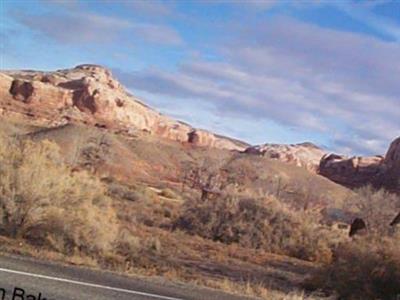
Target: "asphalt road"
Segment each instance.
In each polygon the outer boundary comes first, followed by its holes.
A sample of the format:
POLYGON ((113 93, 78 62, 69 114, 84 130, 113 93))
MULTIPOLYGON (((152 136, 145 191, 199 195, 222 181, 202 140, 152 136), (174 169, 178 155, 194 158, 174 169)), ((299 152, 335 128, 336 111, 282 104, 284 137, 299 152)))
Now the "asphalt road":
POLYGON ((28 258, 13 256, 0 256, 0 300, 70 300, 74 299, 85 300, 107 300, 111 299, 126 300, 130 299, 139 300, 202 300, 227 300, 248 299, 241 297, 225 294, 209 289, 200 288, 189 285, 172 283, 161 280, 154 280, 118 275, 110 272, 100 271, 80 267, 68 266, 28 258))

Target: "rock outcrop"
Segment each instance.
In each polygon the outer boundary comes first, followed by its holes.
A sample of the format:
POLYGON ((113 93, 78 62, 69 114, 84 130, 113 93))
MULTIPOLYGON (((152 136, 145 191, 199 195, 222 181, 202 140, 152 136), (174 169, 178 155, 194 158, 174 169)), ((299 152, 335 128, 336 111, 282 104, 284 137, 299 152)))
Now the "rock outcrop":
POLYGON ((400 192, 400 137, 399 137, 392 142, 386 154, 385 159, 385 164, 387 168, 385 180, 386 184, 388 188, 396 190, 398 192, 400 192))
POLYGON ((319 168, 319 174, 335 182, 348 187, 360 187, 369 184, 378 187, 384 187, 393 190, 397 190, 400 179, 400 138, 397 138, 391 145, 385 156, 357 157, 350 157, 334 154, 328 154, 322 157, 319 168))
POLYGON ((47 127, 51 127, 73 123, 82 123, 116 131, 123 134, 148 134, 178 141, 191 143, 195 145, 220 148, 232 150, 243 150, 248 145, 212 133, 190 127, 191 126, 168 117, 150 108, 125 91, 124 87, 116 80, 112 76, 110 71, 100 66, 94 65, 80 65, 72 69, 60 70, 53 72, 23 71, 3 71, 0 75, 0 113, 4 116, 26 118, 33 124, 47 127))
POLYGON ((389 169, 395 169, 399 171, 400 171, 400 137, 399 137, 392 142, 385 156, 385 163, 389 169))
POLYGON ((326 153, 324 150, 311 143, 302 143, 298 144, 285 145, 277 144, 266 144, 255 146, 249 147, 243 152, 246 153, 264 156, 269 158, 296 165, 296 166, 305 168, 310 171, 317 172, 319 164, 321 159, 326 153))
POLYGON ((350 157, 333 154, 328 154, 321 158, 319 169, 319 174, 337 183, 350 187, 359 187, 364 185, 373 183, 381 176, 385 173, 386 167, 384 163, 384 156, 362 157, 350 157))
POLYGON ((100 66, 86 64, 70 69, 60 70, 53 72, 27 71, 0 71, 0 116, 7 118, 22 120, 28 124, 42 127, 51 128, 72 124, 85 124, 128 136, 152 135, 195 146, 234 150, 255 155, 260 155, 305 168, 310 171, 315 172, 345 186, 354 187, 368 183, 384 185, 390 182, 390 186, 397 186, 400 176, 400 138, 396 139, 392 144, 385 157, 380 156, 370 157, 348 157, 331 154, 326 154, 324 150, 310 143, 306 143, 290 145, 268 144, 250 147, 246 143, 226 137, 218 135, 208 131, 194 128, 188 124, 175 120, 156 111, 144 104, 136 97, 128 93, 125 89, 112 75, 110 71, 100 66))

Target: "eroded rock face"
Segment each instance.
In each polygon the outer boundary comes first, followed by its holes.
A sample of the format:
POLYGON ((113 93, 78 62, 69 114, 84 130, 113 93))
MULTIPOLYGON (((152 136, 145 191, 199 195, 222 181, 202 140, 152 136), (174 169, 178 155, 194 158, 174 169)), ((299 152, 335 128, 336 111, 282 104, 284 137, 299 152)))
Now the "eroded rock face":
POLYGON ((385 156, 385 163, 388 167, 390 169, 394 168, 399 170, 400 172, 400 137, 399 137, 392 142, 385 156))
POLYGON ((326 177, 331 180, 348 187, 358 187, 370 184, 378 188, 383 187, 391 190, 400 192, 400 137, 392 142, 385 156, 359 157, 350 157, 333 154, 325 155, 321 160, 319 170, 319 174, 326 177))
POLYGON ((196 145, 206 145, 210 147, 214 147, 216 144, 217 139, 215 135, 210 132, 208 132, 204 130, 198 130, 196 129, 189 132, 188 137, 188 141, 193 144, 196 145))
POLYGON ((385 159, 385 164, 387 168, 386 176, 385 180, 387 183, 388 188, 396 190, 398 192, 400 192, 400 137, 399 137, 393 141, 390 146, 386 154, 385 159))
POLYGON ((384 156, 360 157, 350 157, 333 154, 328 154, 322 157, 319 168, 319 174, 326 177, 331 180, 340 184, 351 187, 359 187, 368 184, 374 184, 379 178, 385 174, 387 168, 384 162, 384 156))
POLYGON ((52 72, 24 71, 6 71, 0 73, 0 111, 3 116, 13 116, 26 117, 36 125, 47 126, 55 126, 66 123, 83 123, 124 133, 132 132, 144 134, 150 134, 177 141, 191 143, 198 146, 214 147, 232 150, 242 150, 247 146, 243 143, 238 143, 228 138, 222 137, 206 131, 195 129, 190 126, 163 115, 145 105, 133 96, 127 93, 122 85, 114 78, 109 70, 97 65, 81 65, 71 69, 52 72), (198 137, 192 138, 193 133, 198 137))
POLYGON ((256 146, 248 147, 244 152, 246 153, 264 156, 269 158, 278 160, 284 162, 293 164, 299 167, 303 167, 313 172, 317 172, 319 164, 321 159, 326 153, 325 151, 311 143, 303 143, 299 144, 286 145, 276 144, 265 144, 256 146))

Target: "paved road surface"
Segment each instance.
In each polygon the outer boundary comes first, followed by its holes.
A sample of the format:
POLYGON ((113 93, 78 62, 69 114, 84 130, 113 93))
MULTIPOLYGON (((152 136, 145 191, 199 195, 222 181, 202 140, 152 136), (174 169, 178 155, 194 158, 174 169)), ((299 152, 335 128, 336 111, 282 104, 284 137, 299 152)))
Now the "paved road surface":
POLYGON ((202 289, 188 285, 168 283, 161 280, 152 281, 134 277, 128 277, 108 272, 93 270, 79 267, 67 266, 26 258, 14 256, 0 256, 0 300, 107 300, 111 299, 126 300, 202 300, 236 300, 245 298, 225 294, 208 289, 202 289), (12 296, 16 290, 17 297, 12 296), (24 291, 15 288, 23 289, 24 291))

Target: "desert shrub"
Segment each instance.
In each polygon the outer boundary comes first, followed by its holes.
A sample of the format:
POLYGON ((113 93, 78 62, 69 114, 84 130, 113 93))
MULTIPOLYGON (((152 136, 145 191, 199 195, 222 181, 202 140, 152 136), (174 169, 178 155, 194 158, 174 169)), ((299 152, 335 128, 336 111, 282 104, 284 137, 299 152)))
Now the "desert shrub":
POLYGON ((141 248, 142 247, 141 242, 138 237, 136 237, 134 233, 130 230, 125 228, 121 230, 120 230, 117 236, 116 241, 116 251, 117 253, 122 255, 125 257, 129 257, 133 255, 136 255, 137 253, 141 248))
POLYGON ((311 221, 306 215, 295 214, 273 197, 264 200, 248 198, 240 199, 228 197, 224 199, 188 201, 179 217, 175 222, 174 227, 199 236, 228 244, 237 243, 244 247, 262 249, 271 252, 293 256, 303 259, 329 261, 331 256, 330 243, 327 230, 311 221))
POLYGON ((118 183, 113 182, 109 184, 107 190, 107 194, 112 197, 130 201, 136 201, 140 200, 141 196, 136 190, 128 186, 118 183))
POLYGON ((396 299, 400 294, 400 236, 394 237, 383 237, 375 235, 370 235, 341 245, 335 252, 335 258, 333 262, 321 268, 314 276, 310 283, 313 288, 320 288, 335 292, 343 299, 396 299))
POLYGON ((359 217, 363 218, 367 225, 369 232, 376 234, 386 235, 390 233, 390 228, 389 224, 400 211, 400 196, 388 192, 383 189, 379 190, 373 189, 370 185, 357 190, 355 194, 351 195, 345 202, 344 209, 352 212, 359 217))
POLYGON ((83 172, 72 173, 62 162, 57 146, 53 143, 46 141, 36 143, 29 140, 18 140, 0 132, 0 233, 15 238, 24 238, 34 243, 49 246, 60 252, 71 254, 77 250, 86 252, 105 251, 111 247, 117 227, 115 220, 115 215, 110 203, 110 199, 106 197, 103 185, 87 173, 83 172))

